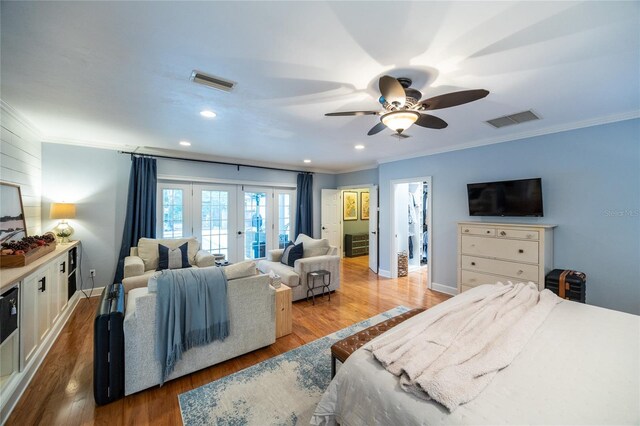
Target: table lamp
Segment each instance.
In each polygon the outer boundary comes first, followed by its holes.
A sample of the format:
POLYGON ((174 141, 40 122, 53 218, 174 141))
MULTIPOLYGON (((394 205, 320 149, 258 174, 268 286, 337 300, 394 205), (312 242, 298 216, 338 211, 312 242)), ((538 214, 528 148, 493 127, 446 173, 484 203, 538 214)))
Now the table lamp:
POLYGON ((60 240, 60 243, 68 243, 70 237, 75 230, 67 223, 67 219, 72 219, 76 217, 76 206, 72 203, 52 203, 50 211, 50 219, 60 219, 59 224, 52 230, 60 240))

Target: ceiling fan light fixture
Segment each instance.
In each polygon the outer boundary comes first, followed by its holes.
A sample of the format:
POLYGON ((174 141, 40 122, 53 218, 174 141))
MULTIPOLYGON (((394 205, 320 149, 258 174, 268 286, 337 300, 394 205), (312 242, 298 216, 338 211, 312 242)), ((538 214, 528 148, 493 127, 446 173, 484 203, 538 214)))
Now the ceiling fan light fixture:
POLYGON ((406 130, 417 121, 420 116, 419 112, 411 111, 404 110, 402 111, 394 111, 386 114, 381 117, 382 123, 392 130, 396 131, 397 133, 401 133, 406 130))

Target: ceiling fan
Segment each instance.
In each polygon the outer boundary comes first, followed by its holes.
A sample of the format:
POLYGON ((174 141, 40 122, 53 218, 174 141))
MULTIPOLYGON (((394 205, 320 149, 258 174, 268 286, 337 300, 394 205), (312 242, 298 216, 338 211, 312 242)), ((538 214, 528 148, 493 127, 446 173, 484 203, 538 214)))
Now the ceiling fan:
POLYGON ((482 89, 453 92, 437 96, 421 101, 422 93, 411 87, 412 80, 404 77, 396 78, 386 75, 379 78, 379 88, 381 95, 379 102, 383 107, 385 111, 356 111, 328 113, 324 116, 347 116, 380 115, 380 122, 368 131, 367 135, 373 135, 379 133, 387 127, 396 132, 395 135, 400 135, 413 124, 423 127, 435 129, 442 129, 448 126, 445 121, 435 116, 421 112, 452 107, 482 99, 488 95, 489 91, 482 89))

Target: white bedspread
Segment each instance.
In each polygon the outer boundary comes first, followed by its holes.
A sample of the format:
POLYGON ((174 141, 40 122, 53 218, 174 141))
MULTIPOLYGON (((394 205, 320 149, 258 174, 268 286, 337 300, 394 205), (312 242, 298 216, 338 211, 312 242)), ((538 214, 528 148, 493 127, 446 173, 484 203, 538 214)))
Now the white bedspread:
MULTIPOLYGON (((401 390, 397 378, 382 367, 365 347, 355 352, 339 370, 316 409, 313 424, 335 424, 336 419, 342 426, 373 425, 480 424, 640 424, 640 317, 568 301, 558 304, 512 364, 500 372, 478 397, 450 413, 438 403, 419 399, 401 390)), ((401 330, 426 320, 443 308, 441 304, 400 324, 394 330, 401 330)), ((455 303, 468 296, 464 293, 444 303, 455 303)))

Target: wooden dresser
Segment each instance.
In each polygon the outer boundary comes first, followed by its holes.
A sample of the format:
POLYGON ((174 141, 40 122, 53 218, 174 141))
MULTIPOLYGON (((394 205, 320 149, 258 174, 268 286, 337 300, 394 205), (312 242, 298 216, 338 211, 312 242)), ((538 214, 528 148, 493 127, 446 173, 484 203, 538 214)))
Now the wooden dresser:
POLYGON ((345 234, 345 257, 353 257, 365 255, 368 255, 369 251, 369 236, 366 232, 361 234, 345 234))
POLYGON ((499 282, 535 282, 540 290, 544 289, 544 276, 553 269, 553 229, 556 225, 467 222, 459 222, 458 227, 458 291, 462 292, 479 285, 499 282))

